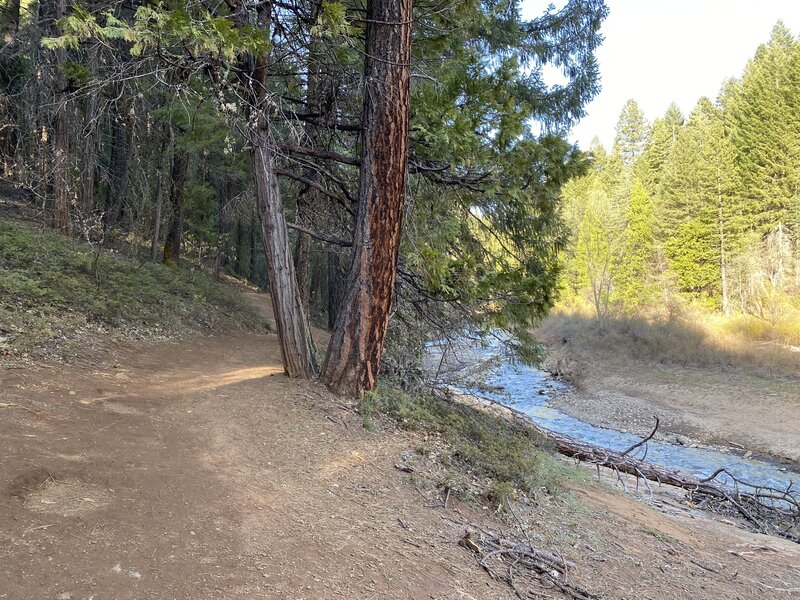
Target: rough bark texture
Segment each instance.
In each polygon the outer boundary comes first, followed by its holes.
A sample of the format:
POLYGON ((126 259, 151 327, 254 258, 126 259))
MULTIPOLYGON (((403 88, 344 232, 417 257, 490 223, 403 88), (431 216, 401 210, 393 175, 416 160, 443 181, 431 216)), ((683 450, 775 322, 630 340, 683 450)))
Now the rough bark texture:
MULTIPOLYGON (((270 139, 270 123, 267 109, 265 72, 269 57, 248 55, 240 57, 240 66, 243 82, 247 91, 252 121, 250 132, 251 154, 255 183, 255 195, 261 222, 261 227, 275 323, 281 348, 285 372, 290 377, 309 378, 315 375, 317 370, 310 330, 303 308, 296 281, 283 204, 273 162, 272 143, 270 139)), ((255 10, 256 23, 268 38, 271 25, 272 2, 266 1, 258 4, 255 10)))
POLYGON ((364 133, 362 148, 358 206, 353 253, 344 299, 329 346, 322 376, 325 383, 335 392, 359 395, 375 386, 393 298, 400 241, 407 170, 412 0, 371 0, 367 9, 364 113, 363 117, 364 133))
POLYGON ((273 161, 266 122, 257 130, 251 132, 253 166, 255 178, 255 193, 260 216, 274 318, 280 343, 285 373, 290 377, 310 378, 317 372, 309 328, 298 291, 291 254, 288 232, 277 177, 274 172, 273 161))
POLYGON ((187 152, 177 146, 174 150, 171 170, 170 193, 170 212, 169 223, 165 240, 163 263, 170 266, 175 266, 179 265, 180 257, 183 223, 183 215, 185 203, 185 191, 188 169, 189 158, 187 152))

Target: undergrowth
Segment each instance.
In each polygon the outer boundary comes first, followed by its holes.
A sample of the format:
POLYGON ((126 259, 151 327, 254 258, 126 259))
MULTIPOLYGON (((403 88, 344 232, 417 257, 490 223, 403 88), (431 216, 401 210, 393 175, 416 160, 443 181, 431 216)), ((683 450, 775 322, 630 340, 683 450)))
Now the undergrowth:
POLYGON ((235 288, 217 281, 209 274, 195 268, 172 269, 159 264, 136 262, 106 251, 96 253, 89 246, 51 231, 41 231, 21 220, 7 219, 0 222, 0 335, 3 347, 14 352, 26 352, 45 342, 67 337, 79 329, 89 327, 102 332, 119 331, 129 337, 170 336, 190 332, 236 329, 263 330, 265 323, 235 288))
POLYGON ((442 468, 439 473, 440 485, 463 499, 489 500, 500 506, 507 506, 508 502, 522 493, 535 500, 542 492, 552 497, 566 493, 566 481, 582 477, 580 472, 560 462, 545 451, 546 441, 531 430, 459 404, 446 401, 431 394, 410 394, 382 381, 375 391, 367 394, 362 402, 362 416, 367 429, 375 429, 374 414, 380 413, 388 416, 401 427, 427 434, 427 443, 420 446, 411 462, 437 462, 442 468))

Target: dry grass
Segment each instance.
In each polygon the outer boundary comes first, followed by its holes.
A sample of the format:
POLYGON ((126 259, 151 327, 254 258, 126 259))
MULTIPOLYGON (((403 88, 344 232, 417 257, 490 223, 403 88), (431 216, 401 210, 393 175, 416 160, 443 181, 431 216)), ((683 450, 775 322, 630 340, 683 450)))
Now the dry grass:
POLYGON ((688 309, 664 317, 626 316, 609 317, 600 321, 587 311, 572 308, 555 311, 545 320, 535 334, 552 348, 547 366, 578 383, 580 379, 580 364, 591 355, 601 353, 604 357, 671 365, 745 373, 767 377, 800 377, 800 349, 785 341, 792 328, 785 324, 780 331, 759 319, 745 316, 725 317, 688 309))

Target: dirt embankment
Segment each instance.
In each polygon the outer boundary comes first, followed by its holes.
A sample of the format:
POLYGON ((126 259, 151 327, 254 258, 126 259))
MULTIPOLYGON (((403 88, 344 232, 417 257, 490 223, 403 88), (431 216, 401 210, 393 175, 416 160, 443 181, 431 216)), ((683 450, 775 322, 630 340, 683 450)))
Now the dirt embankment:
POLYGON ((567 413, 595 425, 643 435, 652 429, 654 414, 660 418, 659 439, 688 445, 694 443, 719 446, 741 454, 749 452, 800 468, 800 380, 779 376, 758 376, 751 373, 726 371, 710 368, 696 368, 643 361, 622 355, 614 349, 577 348, 550 332, 542 337, 551 351, 548 368, 566 374, 575 385, 572 389, 553 398, 551 403, 567 413))
MULTIPOLYGON (((25 369, 0 369, 0 598, 79 600, 151 598, 513 598, 512 589, 483 572, 472 553, 457 544, 467 527, 477 526, 514 535, 512 523, 491 507, 469 505, 452 498, 446 508, 437 489, 420 488, 414 476, 394 468, 400 456, 424 443, 420 435, 398 431, 369 434, 351 405, 310 383, 285 379, 275 336, 240 334, 107 348, 75 365, 37 364, 25 369)), ((660 512, 599 482, 583 481, 562 497, 543 496, 519 518, 528 523, 530 540, 577 563, 567 577, 604 597, 664 599, 771 598, 800 587, 800 547, 781 540, 750 534, 723 523, 660 512)), ((540 597, 559 598, 557 590, 539 587, 540 597)))

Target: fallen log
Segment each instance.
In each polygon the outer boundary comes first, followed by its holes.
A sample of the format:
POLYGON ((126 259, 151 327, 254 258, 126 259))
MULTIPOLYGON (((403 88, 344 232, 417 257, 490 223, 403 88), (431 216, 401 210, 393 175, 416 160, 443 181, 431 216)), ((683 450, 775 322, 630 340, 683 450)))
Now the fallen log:
POLYGON ((739 479, 722 467, 708 478, 702 479, 690 474, 642 460, 631 455, 632 450, 643 445, 655 435, 659 423, 648 436, 623 452, 603 448, 542 427, 526 414, 491 400, 448 389, 438 396, 445 401, 465 406, 503 419, 516 425, 527 428, 546 440, 559 453, 578 461, 609 468, 614 471, 625 489, 625 484, 619 474, 624 473, 644 480, 649 489, 648 481, 674 486, 686 490, 692 501, 704 508, 718 512, 736 513, 745 519, 755 531, 779 536, 800 544, 800 496, 791 483, 786 489, 753 485, 739 479), (734 486, 723 484, 716 479, 724 475, 734 482, 734 486))

